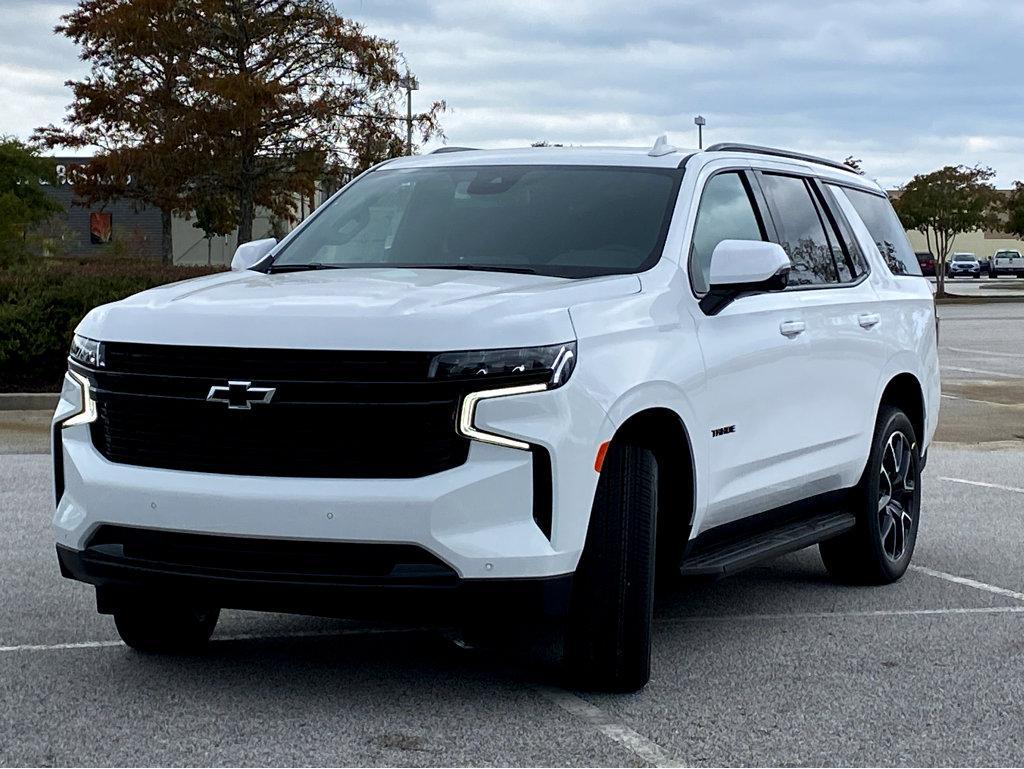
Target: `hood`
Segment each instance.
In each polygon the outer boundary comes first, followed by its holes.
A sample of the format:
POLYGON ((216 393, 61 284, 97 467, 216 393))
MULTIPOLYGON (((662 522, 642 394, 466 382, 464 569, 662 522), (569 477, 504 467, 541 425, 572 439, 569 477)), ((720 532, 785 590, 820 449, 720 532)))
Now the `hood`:
POLYGON ((571 305, 638 293, 641 281, 633 274, 577 280, 524 274, 426 269, 387 269, 373 268, 270 274, 248 271, 224 273, 158 287, 90 311, 75 331, 103 341, 263 348, 433 350, 489 348, 551 344, 575 338, 568 311, 571 305))

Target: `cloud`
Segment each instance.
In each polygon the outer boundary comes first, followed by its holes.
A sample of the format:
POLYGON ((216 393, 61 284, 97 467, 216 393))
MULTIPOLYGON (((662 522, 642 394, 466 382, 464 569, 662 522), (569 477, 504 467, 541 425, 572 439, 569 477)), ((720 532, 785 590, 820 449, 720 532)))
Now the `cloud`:
MULTIPOLYGON (((680 146, 697 142, 692 117, 699 112, 707 118, 706 140, 773 144, 836 157, 859 156, 870 173, 889 185, 948 163, 980 163, 996 167, 1000 184, 1024 177, 1023 135, 1024 113, 1017 50, 1024 27, 1024 4, 992 0, 652 0, 518 0, 509 3, 466 0, 334 0, 339 11, 365 24, 369 32, 397 41, 421 83, 415 104, 445 98, 452 111, 443 119, 450 143, 473 146, 515 146, 542 139, 576 144, 648 144, 663 130, 680 146)), ((60 120, 71 94, 59 84, 84 72, 73 45, 51 32, 66 4, 7 0, 12 7, 0 21, 0 133, 28 134, 37 125, 60 120)))

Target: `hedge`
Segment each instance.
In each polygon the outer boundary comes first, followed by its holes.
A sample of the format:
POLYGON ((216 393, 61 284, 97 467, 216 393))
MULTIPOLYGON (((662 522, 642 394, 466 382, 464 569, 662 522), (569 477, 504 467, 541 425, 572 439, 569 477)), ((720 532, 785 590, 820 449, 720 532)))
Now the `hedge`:
POLYGON ((56 392, 60 388, 73 329, 90 309, 158 285, 207 274, 220 268, 196 267, 178 267, 134 260, 119 259, 84 262, 57 260, 29 265, 18 265, 0 270, 0 392, 56 392))

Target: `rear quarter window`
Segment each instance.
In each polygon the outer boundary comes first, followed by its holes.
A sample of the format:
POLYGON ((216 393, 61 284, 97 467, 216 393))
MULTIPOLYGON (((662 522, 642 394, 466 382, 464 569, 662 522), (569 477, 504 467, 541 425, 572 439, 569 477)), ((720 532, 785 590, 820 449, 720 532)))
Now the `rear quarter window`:
POLYGON ((844 194, 851 203, 866 226, 890 271, 896 276, 922 276, 922 271, 917 258, 910 245, 904 229, 890 203, 886 197, 847 187, 838 187, 829 185, 836 194, 844 194))

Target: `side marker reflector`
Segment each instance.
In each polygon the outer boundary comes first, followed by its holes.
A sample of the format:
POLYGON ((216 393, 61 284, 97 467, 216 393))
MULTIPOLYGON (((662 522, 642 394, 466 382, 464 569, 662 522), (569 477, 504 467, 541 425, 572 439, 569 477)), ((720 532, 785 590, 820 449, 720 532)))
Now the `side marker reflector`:
POLYGON ((600 473, 602 468, 605 457, 610 444, 610 442, 606 441, 599 446, 595 460, 594 467, 596 472, 600 473))

